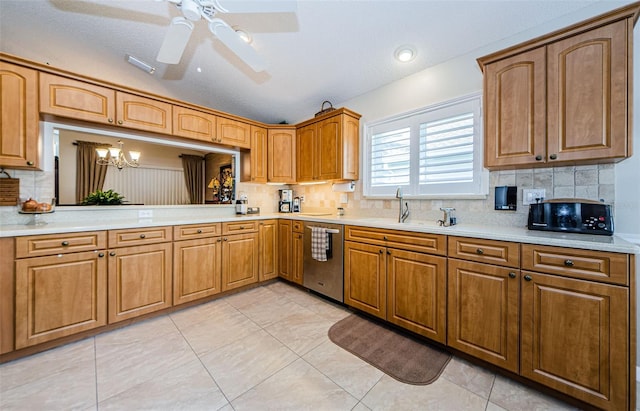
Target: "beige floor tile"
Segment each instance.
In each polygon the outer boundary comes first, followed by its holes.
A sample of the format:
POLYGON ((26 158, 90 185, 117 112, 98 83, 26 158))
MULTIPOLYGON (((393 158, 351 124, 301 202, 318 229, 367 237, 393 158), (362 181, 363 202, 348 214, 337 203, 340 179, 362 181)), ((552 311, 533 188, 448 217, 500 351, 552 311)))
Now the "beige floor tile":
POLYGON ((197 354, 202 355, 220 348, 224 346, 247 336, 262 329, 238 310, 224 317, 208 319, 206 320, 181 329, 181 333, 197 354))
POLYGON ((265 328, 277 322, 285 320, 296 313, 301 307, 295 303, 287 299, 283 299, 283 301, 264 301, 256 300, 253 304, 237 309, 261 327, 265 328))
POLYGON ((265 328, 266 331, 282 342, 299 355, 303 355, 327 340, 327 333, 333 322, 325 319, 317 314, 300 307, 294 314, 265 328))
POLYGON ((223 298, 227 303, 240 310, 248 307, 252 307, 256 305, 256 303, 281 303, 289 300, 281 295, 265 287, 257 287, 252 289, 223 298))
POLYGON ((99 403, 99 410, 216 410, 225 406, 228 402, 203 365, 196 359, 164 374, 158 375, 141 384, 133 386, 117 395, 99 403))
POLYGON ((80 363, 88 362, 93 364, 95 358, 94 341, 93 337, 20 359, 0 365, 0 397, 7 391, 14 389, 22 385, 35 383, 37 380, 50 377, 50 375, 75 367, 80 363))
POLYGON ((489 398, 495 377, 493 373, 479 366, 470 363, 457 357, 453 357, 440 377, 442 377, 484 398, 489 398))
POLYGON ((275 373, 300 358, 285 346, 263 330, 261 330, 244 338, 201 357, 202 362, 207 368, 227 398, 232 400, 260 383, 275 373))
POLYGON ((164 374, 198 358, 182 336, 178 333, 172 333, 150 340, 123 344, 119 341, 108 340, 104 341, 96 336, 96 364, 98 388, 98 401, 102 401, 125 391, 131 387, 150 380, 161 374, 164 374))
POLYGON ((372 410, 361 402, 360 402, 351 410, 354 411, 370 411, 372 410))
POLYGON ((313 366, 320 371, 345 390, 358 399, 362 399, 367 392, 379 381, 384 373, 330 341, 326 341, 306 354, 303 358, 313 366))
POLYGON ((391 410, 395 411, 410 410, 449 411, 453 410, 462 411, 485 411, 487 400, 441 377, 433 383, 428 385, 413 385, 405 384, 385 375, 361 401, 372 410, 391 410))
POLYGON ((508 411, 503 408, 491 402, 490 401, 487 405, 486 411, 508 411))
POLYGON ((241 396, 231 403, 236 411, 249 410, 253 411, 260 410, 350 410, 357 404, 357 400, 303 360, 299 359, 262 383, 241 396))
MULTIPOLYGON (((96 403, 96 383, 95 364, 93 360, 88 360, 84 355, 71 361, 64 367, 58 370, 52 370, 47 376, 39 375, 39 377, 8 390, 3 390, 0 396, 0 409, 4 411, 15 410, 23 411, 28 410, 50 410, 95 409, 96 403)), ((35 370, 37 363, 30 361, 24 372, 29 372, 39 373, 35 370)), ((27 362, 22 362, 21 366, 26 366, 27 362)), ((5 380, 5 375, 2 375, 2 380, 5 380)))
POLYGON ((237 313, 236 308, 227 303, 224 299, 220 299, 203 304, 184 309, 170 314, 170 317, 176 326, 180 330, 204 321, 219 318, 223 318, 229 315, 237 313))
POLYGON ((509 411, 536 411, 551 410, 555 411, 574 410, 578 409, 561 401, 532 389, 514 381, 501 376, 496 376, 493 388, 490 397, 491 402, 509 411))
POLYGON ((115 347, 121 345, 125 346, 131 343, 148 341, 158 339, 170 334, 178 335, 179 332, 175 325, 168 316, 162 316, 142 321, 105 333, 99 335, 95 337, 97 342, 104 346, 108 345, 115 347))

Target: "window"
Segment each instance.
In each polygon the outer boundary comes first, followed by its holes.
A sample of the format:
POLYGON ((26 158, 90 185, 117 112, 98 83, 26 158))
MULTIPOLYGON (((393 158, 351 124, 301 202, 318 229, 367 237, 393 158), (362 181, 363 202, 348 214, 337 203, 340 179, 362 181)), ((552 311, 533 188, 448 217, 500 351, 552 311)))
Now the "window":
POLYGON ((487 194, 488 172, 482 168, 482 142, 481 96, 477 94, 398 116, 368 125, 365 146, 364 195, 371 197, 383 197, 394 196, 398 186, 402 187, 405 195, 419 197, 456 197, 460 198, 483 197, 487 194))

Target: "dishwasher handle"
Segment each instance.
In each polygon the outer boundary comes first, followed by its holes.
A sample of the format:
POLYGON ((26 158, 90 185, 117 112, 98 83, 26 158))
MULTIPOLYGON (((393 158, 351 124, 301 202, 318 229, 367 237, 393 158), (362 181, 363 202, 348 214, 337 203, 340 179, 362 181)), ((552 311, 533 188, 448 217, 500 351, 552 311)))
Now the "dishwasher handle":
MULTIPOLYGON (((336 229, 332 229, 326 228, 326 232, 329 234, 340 234, 340 230, 336 229)), ((307 226, 308 229, 312 229, 317 227, 307 226)))

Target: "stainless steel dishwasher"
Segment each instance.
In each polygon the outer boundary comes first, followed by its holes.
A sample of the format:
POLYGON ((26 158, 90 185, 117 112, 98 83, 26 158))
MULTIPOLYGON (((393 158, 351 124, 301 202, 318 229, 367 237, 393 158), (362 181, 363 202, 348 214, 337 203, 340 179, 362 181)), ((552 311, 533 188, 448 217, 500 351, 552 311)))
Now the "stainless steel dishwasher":
POLYGON ((304 222, 304 240, 303 263, 303 285, 309 289, 340 302, 344 302, 343 289, 343 249, 344 229, 343 225, 326 223, 310 222, 304 222), (311 238, 312 232, 311 227, 322 227, 327 228, 328 240, 327 261, 318 261, 312 258, 311 247, 311 238))

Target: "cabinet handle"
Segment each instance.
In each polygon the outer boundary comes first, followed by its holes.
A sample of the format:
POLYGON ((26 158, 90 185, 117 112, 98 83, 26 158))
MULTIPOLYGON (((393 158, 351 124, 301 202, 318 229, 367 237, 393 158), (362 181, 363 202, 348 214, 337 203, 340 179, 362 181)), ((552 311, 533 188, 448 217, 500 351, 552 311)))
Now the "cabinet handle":
POLYGON ((516 278, 516 273, 512 272, 509 272, 508 276, 513 279, 514 278, 516 278))
POLYGON ((100 253, 97 255, 101 258, 105 256, 105 254, 101 252, 102 253, 100 253))
POLYGON ((200 230, 199 228, 197 231, 198 234, 201 234, 202 232, 201 228, 200 230))
POLYGON ((535 158, 536 161, 540 161, 542 160, 542 156, 540 155, 536 155, 535 158))
POLYGON ((552 160, 553 160, 557 159, 557 155, 556 154, 552 154, 548 157, 552 160))
POLYGON ((222 240, 227 241, 228 241, 228 238, 226 237, 222 240))
POLYGON ((217 242, 221 242, 221 239, 219 238, 218 237, 217 242))
POLYGON ((529 275, 525 275, 524 278, 526 281, 531 281, 532 279, 533 278, 529 275))
POLYGON ((140 234, 140 238, 142 239, 146 238, 146 235, 144 234, 140 234))
POLYGON ((28 161, 25 163, 29 166, 33 166, 34 164, 34 162, 32 161, 28 161))
POLYGON ((384 236, 383 239, 385 241, 387 241, 388 240, 387 236, 384 236))
POLYGON ((241 230, 245 228, 244 226, 240 226, 240 228, 241 230))
POLYGON ((122 125, 123 123, 123 121, 122 120, 118 120, 117 123, 118 125, 122 125))
POLYGON ((116 252, 114 251, 110 252, 109 255, 113 257, 114 256, 116 256, 116 252))
POLYGON ((64 241, 60 244, 63 246, 68 246, 69 244, 69 242, 68 241, 64 241))
POLYGON ((573 267, 574 265, 574 264, 573 260, 569 259, 568 259, 564 261, 564 265, 568 267, 573 267))
POLYGON ((484 250, 481 248, 477 248, 476 251, 477 254, 482 255, 484 254, 484 250))
POLYGON ((379 252, 381 254, 383 254, 384 250, 382 249, 380 249, 379 252))
POLYGON ((386 254, 389 255, 391 255, 391 251, 389 250, 387 250, 386 254))
POLYGON ((113 119, 111 118, 109 118, 107 119, 108 123, 113 123, 113 119))

